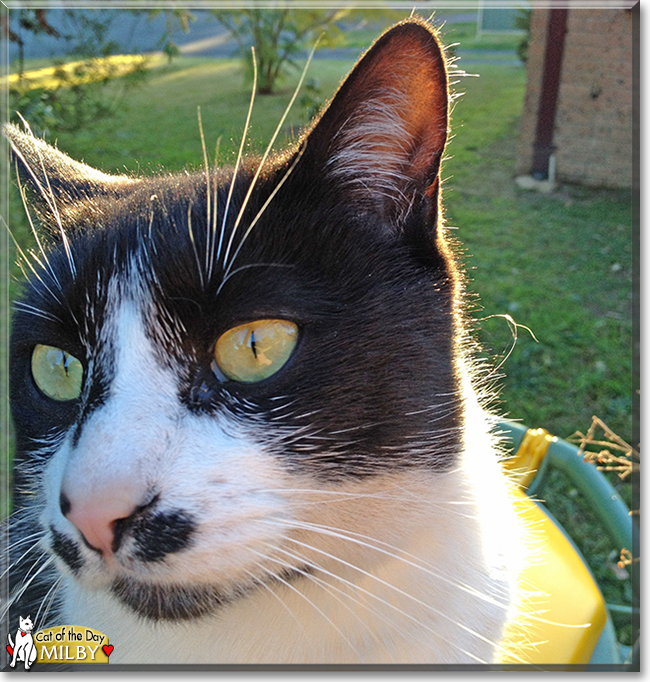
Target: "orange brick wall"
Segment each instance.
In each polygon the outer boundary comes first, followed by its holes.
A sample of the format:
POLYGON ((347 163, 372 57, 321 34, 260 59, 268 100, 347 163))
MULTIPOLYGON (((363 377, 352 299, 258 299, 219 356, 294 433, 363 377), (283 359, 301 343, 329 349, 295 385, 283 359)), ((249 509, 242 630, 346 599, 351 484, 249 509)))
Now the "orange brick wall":
MULTIPOLYGON (((553 139, 556 159, 556 180, 595 186, 627 188, 632 184, 632 12, 619 9, 570 9, 569 13, 553 139)), ((540 96, 549 9, 533 9, 527 70, 528 76, 526 94, 520 128, 517 171, 521 175, 530 173, 536 124, 537 105, 540 96)))

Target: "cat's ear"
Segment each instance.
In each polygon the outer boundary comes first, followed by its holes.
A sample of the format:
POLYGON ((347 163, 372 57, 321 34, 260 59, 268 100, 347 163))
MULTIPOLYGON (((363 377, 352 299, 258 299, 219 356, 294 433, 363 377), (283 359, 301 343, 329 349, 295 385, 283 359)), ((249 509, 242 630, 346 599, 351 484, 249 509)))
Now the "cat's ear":
POLYGON ((409 20, 394 27, 381 36, 359 62, 341 86, 330 104, 308 137, 304 155, 314 164, 324 164, 325 174, 336 181, 341 188, 349 194, 357 207, 364 206, 397 223, 407 214, 415 198, 425 196, 434 201, 437 197, 439 168, 447 138, 448 124, 448 84, 445 58, 437 38, 432 29, 422 21, 409 20))
POLYGON ((131 190, 137 182, 125 176, 106 174, 87 165, 74 160, 30 132, 26 133, 13 124, 5 124, 1 130, 10 143, 12 160, 16 168, 20 185, 28 191, 30 202, 36 210, 42 222, 48 224, 60 219, 65 227, 67 217, 72 219, 75 205, 98 196, 119 196, 131 190))

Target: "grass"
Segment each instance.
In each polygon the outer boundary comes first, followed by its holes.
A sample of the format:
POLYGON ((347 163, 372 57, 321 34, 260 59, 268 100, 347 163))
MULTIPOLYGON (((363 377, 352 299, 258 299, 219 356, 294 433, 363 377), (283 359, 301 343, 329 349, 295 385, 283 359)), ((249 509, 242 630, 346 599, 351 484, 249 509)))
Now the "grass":
MULTIPOLYGON (((447 149, 451 157, 445 165, 447 218, 467 248, 471 291, 480 294, 482 310, 477 313, 479 317, 507 314, 531 329, 539 342, 520 329, 518 342, 505 365, 503 400, 508 413, 532 426, 542 426, 563 437, 588 427, 595 413, 628 440, 631 433, 631 301, 632 293, 631 212, 629 193, 566 187, 549 197, 517 190, 513 182, 515 146, 523 83, 523 69, 487 65, 480 68, 481 78, 464 78, 460 84, 466 92, 453 112, 456 136, 447 149), (491 89, 499 88, 499 96, 492 96, 491 89)), ((503 355, 513 339, 504 319, 494 318, 481 323, 481 339, 496 355, 503 355)))
MULTIPOLYGON (((499 362, 511 348, 513 338, 505 319, 491 316, 508 314, 534 332, 537 342, 522 328, 515 346, 502 369, 502 392, 496 409, 531 426, 542 426, 562 437, 588 428, 595 413, 626 440, 631 440, 631 299, 632 295, 631 212, 629 193, 566 187, 548 197, 518 190, 513 182, 518 121, 524 95, 525 77, 524 67, 484 65, 472 69, 480 78, 463 78, 455 87, 464 92, 453 112, 454 135, 443 170, 447 221, 463 244, 478 335, 487 355, 499 362)), ((61 149, 109 172, 154 172, 163 164, 169 171, 202 164, 196 109, 200 106, 209 150, 220 140, 220 157, 225 161, 232 159, 239 141, 250 92, 235 61, 179 58, 170 66, 157 66, 146 84, 131 95, 128 105, 115 119, 100 121, 91 130, 56 135, 61 149)), ((567 482, 553 475, 545 493, 556 515, 571 531, 598 578, 608 599, 629 604, 629 583, 611 567, 612 548, 590 519, 588 506, 567 482)), ((281 93, 256 100, 248 152, 262 149, 291 96, 293 78, 281 93)), ((352 62, 315 60, 309 72, 319 80, 322 92, 329 96, 352 62)), ((299 107, 291 114, 282 135, 284 142, 293 138, 307 119, 299 107)), ((20 240, 29 240, 20 207, 13 203, 8 217, 20 240)), ((455 41, 454 31, 469 30, 463 25, 449 26, 448 42, 455 41)), ((629 638, 624 627, 618 634, 629 638)))
MULTIPOLYGON (((87 162, 113 172, 136 171, 153 172, 162 164, 167 170, 179 170, 188 166, 197 167, 202 164, 202 155, 197 110, 202 109, 202 123, 209 149, 214 151, 216 143, 220 138, 220 159, 223 164, 234 160, 250 100, 250 85, 245 83, 238 61, 181 58, 170 64, 154 69, 152 80, 132 95, 127 107, 114 119, 99 122, 92 130, 58 134, 59 145, 74 155, 83 157, 87 162)), ((256 97, 249 138, 249 152, 262 151, 270 138, 291 97, 297 78, 292 78, 272 97, 256 97)), ((309 73, 317 76, 323 92, 332 92, 352 62, 321 61, 313 63, 309 73)), ((281 147, 298 134, 307 121, 306 113, 297 105, 289 118, 277 146, 281 147)))

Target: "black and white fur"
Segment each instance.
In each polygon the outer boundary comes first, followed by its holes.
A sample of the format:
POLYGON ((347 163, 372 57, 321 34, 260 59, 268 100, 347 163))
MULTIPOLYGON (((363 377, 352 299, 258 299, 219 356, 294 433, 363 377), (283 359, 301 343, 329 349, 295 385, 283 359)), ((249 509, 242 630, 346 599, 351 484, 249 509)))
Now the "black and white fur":
POLYGON ((106 175, 79 163, 15 127, 6 128, 20 179, 41 225, 41 249, 29 263, 33 272, 15 311, 11 352, 12 406, 18 441, 17 510, 11 536, 17 566, 32 563, 30 588, 14 590, 16 609, 31 597, 55 622, 86 625, 106 633, 115 647, 110 663, 477 663, 500 659, 504 628, 513 615, 522 551, 520 526, 470 376, 465 323, 461 308, 462 281, 446 238, 439 207, 440 165, 447 138, 449 97, 444 55, 430 26, 414 20, 396 26, 377 41, 344 82, 327 109, 295 149, 264 163, 245 159, 238 168, 144 178, 106 175), (216 338, 236 324, 263 318, 289 319, 299 326, 299 341, 286 367, 261 383, 245 384, 219 379, 211 365, 216 338), (29 357, 38 342, 64 348, 85 363, 84 389, 80 400, 55 404, 39 393, 30 377, 29 357))

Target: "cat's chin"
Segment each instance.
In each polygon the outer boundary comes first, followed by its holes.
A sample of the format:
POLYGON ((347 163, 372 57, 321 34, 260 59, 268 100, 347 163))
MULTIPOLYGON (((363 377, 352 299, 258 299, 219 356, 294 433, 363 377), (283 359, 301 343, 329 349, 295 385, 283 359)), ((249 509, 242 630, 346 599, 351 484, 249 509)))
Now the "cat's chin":
POLYGON ((190 620, 214 614, 221 608, 249 595, 259 589, 266 589, 268 585, 278 581, 283 583, 292 582, 308 575, 312 570, 308 565, 296 569, 285 569, 281 574, 253 579, 248 582, 229 586, 211 585, 184 585, 148 583, 126 578, 118 578, 111 584, 111 592, 117 599, 141 617, 155 621, 177 621, 190 620))

